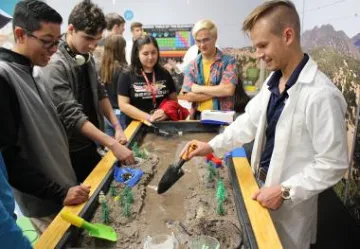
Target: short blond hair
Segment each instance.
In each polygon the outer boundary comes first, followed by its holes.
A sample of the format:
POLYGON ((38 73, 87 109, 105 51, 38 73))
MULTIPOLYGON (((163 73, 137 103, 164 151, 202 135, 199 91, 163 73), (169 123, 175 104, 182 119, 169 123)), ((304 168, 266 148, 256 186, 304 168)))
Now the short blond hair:
POLYGON ((193 37, 196 37, 197 33, 200 31, 205 29, 209 31, 213 36, 217 36, 217 28, 215 24, 210 20, 206 19, 203 19, 195 23, 194 28, 193 26, 192 33, 193 37))
POLYGON ((254 9, 244 21, 243 23, 242 30, 246 33, 250 32, 258 21, 263 18, 267 18, 271 22, 272 28, 272 32, 277 35, 280 35, 286 27, 292 27, 295 31, 296 37, 299 42, 300 38, 300 19, 295 6, 292 1, 286 0, 271 0, 263 3, 254 9))

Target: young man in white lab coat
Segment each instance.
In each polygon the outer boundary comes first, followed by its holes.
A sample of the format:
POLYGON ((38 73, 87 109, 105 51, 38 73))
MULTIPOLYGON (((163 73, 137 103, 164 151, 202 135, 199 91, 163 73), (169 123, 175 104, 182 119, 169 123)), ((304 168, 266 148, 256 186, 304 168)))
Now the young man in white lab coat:
POLYGON ((258 192, 254 193, 253 199, 258 201, 261 205, 271 210, 271 214, 284 248, 289 249, 308 249, 311 243, 316 243, 317 207, 318 194, 328 188, 336 184, 343 176, 348 166, 347 142, 346 138, 345 115, 347 105, 341 93, 331 81, 320 71, 315 63, 308 55, 303 53, 300 44, 300 27, 299 16, 292 2, 288 1, 267 1, 255 9, 243 23, 243 30, 249 34, 256 51, 257 56, 265 62, 268 69, 273 72, 264 83, 260 93, 251 100, 246 108, 246 112, 240 116, 221 134, 217 136, 208 143, 196 141, 198 148, 188 156, 204 156, 212 152, 217 153, 221 148, 238 144, 245 144, 255 139, 251 162, 252 169, 259 181, 263 181, 264 185, 258 192))

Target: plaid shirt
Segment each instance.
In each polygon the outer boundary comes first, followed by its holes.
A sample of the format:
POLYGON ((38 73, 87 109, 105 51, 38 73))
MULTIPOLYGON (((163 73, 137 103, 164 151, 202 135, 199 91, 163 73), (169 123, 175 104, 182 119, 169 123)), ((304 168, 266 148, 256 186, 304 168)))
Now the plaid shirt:
MULTIPOLYGON (((229 55, 224 55, 218 48, 215 59, 215 60, 210 69, 210 79, 211 85, 219 85, 221 82, 225 84, 232 84, 237 85, 238 81, 238 74, 236 65, 235 58, 229 55)), ((202 56, 200 53, 196 58, 189 64, 184 73, 184 82, 182 88, 182 92, 191 92, 191 88, 193 84, 204 85, 203 72, 202 60, 202 56)), ((227 97, 213 97, 213 110, 234 110, 234 99, 232 95, 227 97)), ((192 107, 196 108, 196 104, 192 107)))

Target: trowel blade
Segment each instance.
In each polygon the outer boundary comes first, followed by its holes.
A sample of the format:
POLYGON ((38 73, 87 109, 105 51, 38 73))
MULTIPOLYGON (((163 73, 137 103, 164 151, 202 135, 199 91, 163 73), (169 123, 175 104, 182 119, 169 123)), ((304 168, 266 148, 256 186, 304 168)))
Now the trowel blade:
POLYGON ((170 165, 162 177, 159 183, 157 192, 159 193, 157 194, 161 194, 165 192, 172 186, 184 175, 184 171, 182 169, 175 165, 170 165))
POLYGON ((158 134, 166 137, 170 136, 170 133, 162 129, 161 129, 158 127, 154 125, 153 124, 154 131, 158 134))

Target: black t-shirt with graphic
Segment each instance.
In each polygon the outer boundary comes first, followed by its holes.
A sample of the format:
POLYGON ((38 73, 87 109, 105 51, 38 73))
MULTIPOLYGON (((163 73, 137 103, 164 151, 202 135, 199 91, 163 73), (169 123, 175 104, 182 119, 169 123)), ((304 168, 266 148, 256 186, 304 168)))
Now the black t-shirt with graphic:
MULTIPOLYGON (((171 94, 176 92, 175 84, 169 72, 164 69, 155 69, 156 108, 154 108, 153 100, 153 96, 151 91, 147 85, 146 81, 142 75, 139 75, 132 72, 131 71, 122 73, 118 80, 118 94, 124 96, 128 97, 130 100, 130 104, 139 109, 145 112, 149 113, 153 110, 158 108, 161 102, 171 94)), ((149 81, 152 82, 153 77, 153 73, 145 73, 149 81)), ((127 117, 127 124, 131 122, 131 118, 127 117)))

